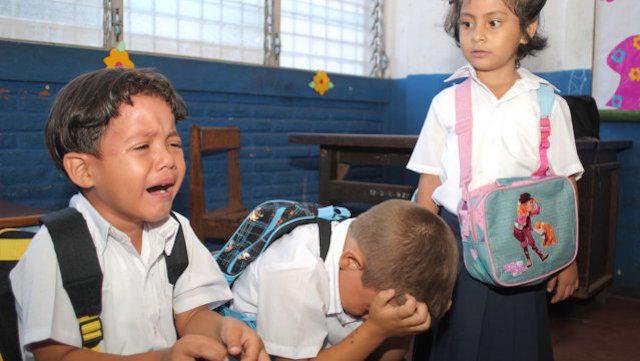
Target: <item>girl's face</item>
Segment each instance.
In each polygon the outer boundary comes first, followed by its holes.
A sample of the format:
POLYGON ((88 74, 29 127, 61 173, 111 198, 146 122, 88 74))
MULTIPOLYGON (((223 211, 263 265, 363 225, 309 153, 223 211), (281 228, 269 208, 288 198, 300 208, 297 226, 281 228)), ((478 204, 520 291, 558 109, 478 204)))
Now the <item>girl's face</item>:
MULTIPOLYGON (((526 37, 521 32, 519 19, 513 11, 501 0, 464 0, 461 10, 459 29, 461 48, 464 56, 476 70, 479 76, 492 72, 503 75, 510 70, 515 72, 518 46, 527 42, 526 37)), ((537 27, 537 23, 533 23, 527 30, 531 30, 533 35, 537 27)))

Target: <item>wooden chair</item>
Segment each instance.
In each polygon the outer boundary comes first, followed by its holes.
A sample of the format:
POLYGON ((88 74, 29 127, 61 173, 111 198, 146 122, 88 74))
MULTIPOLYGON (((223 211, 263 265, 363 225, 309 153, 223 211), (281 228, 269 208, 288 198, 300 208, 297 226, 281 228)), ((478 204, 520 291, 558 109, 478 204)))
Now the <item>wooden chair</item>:
POLYGON ((239 162, 240 134, 239 128, 234 126, 224 127, 208 127, 192 126, 190 142, 190 174, 191 222, 197 236, 203 241, 208 238, 213 238, 219 240, 225 240, 230 237, 248 213, 242 204, 241 193, 241 182, 239 162), (210 211, 205 210, 204 176, 202 162, 202 155, 226 151, 228 166, 227 174, 228 182, 228 202, 226 207, 210 211))

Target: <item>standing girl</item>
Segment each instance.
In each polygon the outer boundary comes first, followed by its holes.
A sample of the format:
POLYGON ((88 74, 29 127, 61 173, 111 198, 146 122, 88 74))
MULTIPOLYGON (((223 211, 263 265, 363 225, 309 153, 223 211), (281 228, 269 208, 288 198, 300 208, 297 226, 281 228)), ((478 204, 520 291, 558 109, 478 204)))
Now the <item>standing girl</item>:
MULTIPOLYGON (((472 180, 469 191, 500 178, 529 176, 538 168, 540 136, 537 88, 547 82, 519 66, 522 58, 546 47, 546 40, 537 33, 539 15, 547 0, 451 0, 445 27, 448 33, 454 37, 469 64, 457 70, 447 81, 470 77, 473 119, 472 140, 472 180)), ((451 310, 433 332, 434 339, 431 349, 431 361, 519 360, 553 360, 545 291, 545 285, 509 288, 493 287, 471 278, 465 267, 461 266, 451 310)), ((459 236, 457 208, 461 198, 458 140, 455 130, 455 85, 444 90, 433 99, 425 122, 407 168, 421 174, 419 185, 418 202, 435 211, 441 206, 441 215, 459 236)), ((551 116, 550 147, 548 151, 549 165, 554 174, 571 176, 574 183, 584 172, 576 151, 568 105, 562 98, 556 95, 551 116)), ((552 303, 567 299, 578 286, 577 268, 575 262, 546 282, 546 290, 554 293, 552 303)), ((427 359, 429 355, 416 355, 418 359, 427 359)))

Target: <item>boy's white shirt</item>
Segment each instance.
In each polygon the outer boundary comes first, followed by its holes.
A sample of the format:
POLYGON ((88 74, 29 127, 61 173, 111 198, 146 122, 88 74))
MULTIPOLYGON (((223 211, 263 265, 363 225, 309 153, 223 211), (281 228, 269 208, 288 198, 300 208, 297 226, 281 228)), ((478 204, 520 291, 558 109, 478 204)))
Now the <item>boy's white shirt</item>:
MULTIPOLYGON (((218 306, 231 298, 231 293, 222 273, 210 254, 194 233, 187 219, 178 214, 190 263, 173 287, 169 284, 164 256, 172 250, 178 227, 177 222, 171 217, 160 224, 146 225, 143 233, 141 254, 138 254, 126 235, 109 224, 82 195, 78 194, 71 198, 69 206, 78 210, 84 217, 95 245, 103 275, 101 316, 104 338, 100 346, 101 352, 125 355, 139 353, 173 346, 176 340, 176 332, 173 320, 174 311, 180 313, 202 305, 218 306)), ((49 339, 72 346, 82 347, 78 323, 69 298, 62 285, 62 280, 51 238, 47 229, 43 226, 34 237, 29 247, 10 275, 18 313, 20 342, 24 360, 34 360, 33 354, 26 349, 29 344, 49 339)))
MULTIPOLYGON (((472 160, 472 180, 469 186, 470 190, 502 178, 529 176, 539 167, 540 115, 537 93, 540 84, 552 84, 522 68, 517 69, 520 77, 500 100, 477 78, 475 69, 468 64, 458 70, 444 82, 471 77, 472 111, 473 119, 472 160)), ((461 197, 458 140, 455 130, 455 85, 445 89, 434 97, 407 168, 418 173, 438 175, 442 184, 434 191, 432 199, 455 215, 461 197)), ((570 112, 565 100, 556 93, 553 109, 550 117, 551 123, 550 146, 548 153, 550 168, 555 174, 568 176, 575 175, 578 180, 584 171, 578 156, 575 144, 570 112)))
POLYGON ((341 222, 333 222, 330 248, 324 263, 319 255, 319 239, 318 226, 314 224, 300 226, 274 243, 248 267, 233 285, 233 309, 240 312, 257 315, 257 330, 263 341, 267 352, 271 355, 294 359, 315 357, 322 348, 337 344, 360 325, 362 321, 345 313, 340 300, 339 283, 339 260, 343 250, 348 228, 352 219, 341 222))

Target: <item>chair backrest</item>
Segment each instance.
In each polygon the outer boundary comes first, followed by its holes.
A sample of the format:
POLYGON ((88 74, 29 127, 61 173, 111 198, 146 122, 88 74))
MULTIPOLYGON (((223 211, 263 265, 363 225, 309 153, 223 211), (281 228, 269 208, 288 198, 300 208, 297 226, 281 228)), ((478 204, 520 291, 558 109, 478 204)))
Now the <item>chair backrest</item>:
POLYGON ((197 232, 201 227, 203 217, 206 212, 205 205, 204 176, 202 162, 202 155, 207 153, 226 152, 227 156, 228 203, 225 209, 228 211, 235 211, 243 209, 241 194, 241 182, 239 162, 240 136, 239 128, 235 126, 217 127, 209 126, 205 127, 197 126, 192 126, 190 138, 190 185, 191 213, 192 223, 197 232))

